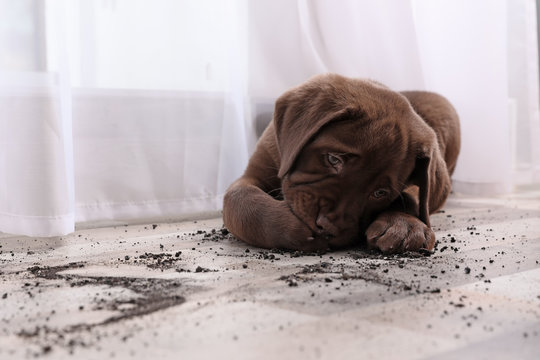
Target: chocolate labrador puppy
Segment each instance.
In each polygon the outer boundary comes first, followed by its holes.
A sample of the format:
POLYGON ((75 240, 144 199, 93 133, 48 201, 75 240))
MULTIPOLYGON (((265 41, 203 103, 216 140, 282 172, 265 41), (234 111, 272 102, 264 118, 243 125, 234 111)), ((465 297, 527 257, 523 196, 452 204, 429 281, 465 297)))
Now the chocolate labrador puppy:
POLYGON ((263 133, 250 160, 244 175, 231 185, 225 194, 223 214, 225 226, 238 238, 250 244, 266 248, 282 248, 307 251, 323 250, 341 247, 366 240, 369 247, 388 253, 407 251, 433 250, 436 238, 430 227, 429 215, 442 207, 451 189, 450 177, 456 164, 460 146, 460 134, 458 117, 452 105, 440 95, 421 91, 396 92, 374 81, 346 78, 332 73, 315 77, 303 84, 284 93, 276 102, 273 120, 263 133))

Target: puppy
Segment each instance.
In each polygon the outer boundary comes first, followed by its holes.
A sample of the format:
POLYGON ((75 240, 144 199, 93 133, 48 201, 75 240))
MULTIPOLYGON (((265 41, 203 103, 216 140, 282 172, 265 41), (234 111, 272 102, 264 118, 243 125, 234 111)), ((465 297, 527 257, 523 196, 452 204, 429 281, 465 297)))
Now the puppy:
POLYGON ((313 251, 339 248, 366 240, 369 247, 388 253, 425 250, 432 251, 436 238, 430 227, 429 215, 442 207, 451 190, 450 176, 455 168, 460 146, 459 119, 452 105, 442 96, 427 91, 396 92, 379 83, 368 80, 346 78, 335 74, 326 74, 314 77, 305 83, 284 93, 276 102, 273 120, 263 133, 243 175, 229 187, 224 198, 223 217, 226 228, 239 239, 258 247, 313 251))

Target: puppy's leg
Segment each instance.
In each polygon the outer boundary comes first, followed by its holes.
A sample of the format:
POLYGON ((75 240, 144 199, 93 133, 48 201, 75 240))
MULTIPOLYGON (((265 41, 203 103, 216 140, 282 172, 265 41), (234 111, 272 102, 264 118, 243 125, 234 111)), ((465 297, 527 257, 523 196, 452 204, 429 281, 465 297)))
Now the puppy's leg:
POLYGON ((431 143, 427 148, 432 150, 427 152, 417 159, 409 187, 404 190, 399 198, 392 204, 390 208, 380 214, 366 231, 366 237, 369 246, 380 250, 385 253, 393 253, 405 251, 416 251, 424 249, 432 252, 435 242, 435 233, 431 230, 429 215, 442 207, 450 192, 451 184, 447 166, 441 154, 439 144, 433 136, 431 143))
POLYGON ((430 228, 415 216, 399 211, 388 211, 380 214, 372 224, 367 228, 366 233, 367 243, 370 248, 377 249, 385 253, 396 253, 406 251, 417 251, 424 249, 431 251, 435 243, 435 234, 430 228))
POLYGON ((223 213, 224 224, 230 232, 243 241, 256 246, 266 248, 283 248, 295 250, 310 251, 325 250, 328 246, 327 241, 312 234, 310 229, 292 213, 285 201, 276 200, 257 186, 257 180, 243 177, 231 185, 225 195, 223 213))
POLYGON ((434 156, 429 167, 419 176, 421 180, 418 187, 414 186, 406 188, 398 199, 392 204, 390 208, 378 215, 374 222, 368 227, 365 234, 369 247, 381 250, 384 253, 394 253, 406 251, 416 251, 424 249, 432 252, 435 242, 435 235, 430 226, 429 214, 438 210, 445 202, 450 190, 450 181, 446 167, 440 156, 434 156))

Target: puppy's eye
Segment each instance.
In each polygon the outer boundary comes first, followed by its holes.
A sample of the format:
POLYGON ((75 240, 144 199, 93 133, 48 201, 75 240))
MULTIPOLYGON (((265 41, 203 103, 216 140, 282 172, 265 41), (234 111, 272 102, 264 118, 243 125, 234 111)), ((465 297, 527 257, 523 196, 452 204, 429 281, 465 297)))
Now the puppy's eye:
POLYGON ((327 160, 329 164, 335 167, 336 166, 340 165, 342 162, 342 160, 338 157, 332 154, 327 154, 327 160))
POLYGON ((378 189, 373 192, 372 196, 377 199, 381 199, 389 195, 389 191, 385 189, 378 189))

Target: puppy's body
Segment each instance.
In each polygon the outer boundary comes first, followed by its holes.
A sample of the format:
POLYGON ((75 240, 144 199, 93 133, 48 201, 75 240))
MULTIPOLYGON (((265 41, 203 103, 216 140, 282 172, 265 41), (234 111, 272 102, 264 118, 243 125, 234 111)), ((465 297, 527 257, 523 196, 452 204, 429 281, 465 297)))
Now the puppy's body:
POLYGON ((407 250, 432 249, 436 240, 429 226, 429 214, 439 209, 444 203, 450 191, 450 175, 455 167, 460 145, 459 124, 456 112, 446 99, 436 94, 425 92, 395 92, 378 83, 329 74, 318 76, 282 95, 277 101, 273 120, 260 139, 243 176, 231 185, 225 196, 223 215, 225 225, 234 235, 248 243, 267 248, 284 248, 309 251, 349 245, 366 238, 369 245, 384 252, 397 252, 407 250))

